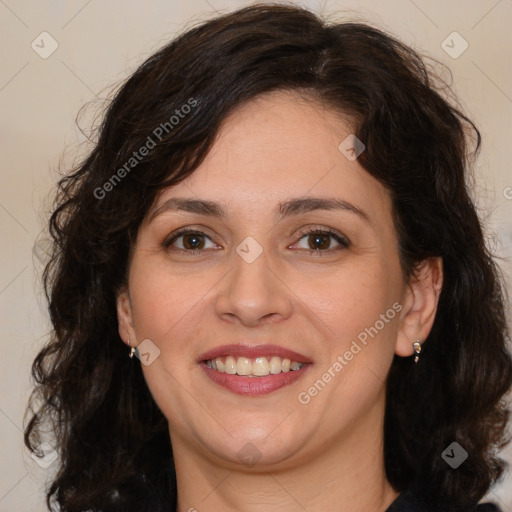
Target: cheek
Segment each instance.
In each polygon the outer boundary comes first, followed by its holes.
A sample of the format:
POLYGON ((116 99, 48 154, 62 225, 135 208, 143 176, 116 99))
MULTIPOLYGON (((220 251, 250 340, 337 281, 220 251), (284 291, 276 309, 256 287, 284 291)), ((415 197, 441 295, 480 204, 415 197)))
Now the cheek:
POLYGON ((173 333, 181 331, 194 320, 197 321, 196 312, 202 308, 202 302, 206 297, 213 286, 207 274, 200 272, 188 272, 182 275, 171 272, 168 267, 156 261, 145 261, 141 259, 132 261, 130 290, 133 306, 134 323, 138 337, 147 337, 166 344, 173 339, 173 333))
POLYGON ((326 339, 332 340, 332 344, 342 346, 354 338, 366 328, 373 325, 392 305, 398 297, 397 287, 390 281, 388 269, 374 262, 371 266, 368 261, 360 264, 342 267, 325 275, 313 277, 309 275, 296 276, 294 280, 294 291, 317 318, 321 320, 320 327, 325 331, 326 339))
POLYGON ((187 417, 190 424, 194 415, 200 415, 197 409, 198 400, 196 393, 183 392, 183 389, 190 389, 189 379, 198 371, 191 355, 198 351, 194 348, 195 335, 203 315, 204 305, 213 284, 202 272, 191 272, 181 276, 169 271, 169 267, 153 259, 145 259, 133 260, 130 272, 130 292, 132 300, 135 331, 139 341, 148 338, 159 348, 160 354, 153 364, 141 366, 146 382, 155 401, 162 412, 173 425, 181 425, 187 417))
POLYGON ((323 344, 318 351, 317 367, 303 387, 299 401, 302 405, 306 399, 312 401, 330 425, 336 425, 342 412, 347 417, 358 416, 380 396, 393 358, 400 308, 399 299, 400 279, 391 279, 392 275, 384 265, 353 267, 349 271, 333 274, 314 288, 309 288, 308 303, 328 330, 328 335, 318 343, 323 344))

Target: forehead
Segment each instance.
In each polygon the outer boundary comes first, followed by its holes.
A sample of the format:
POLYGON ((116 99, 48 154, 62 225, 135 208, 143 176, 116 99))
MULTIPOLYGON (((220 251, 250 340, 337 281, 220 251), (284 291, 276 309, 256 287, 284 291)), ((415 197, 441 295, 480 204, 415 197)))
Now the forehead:
POLYGON ((245 152, 261 153, 261 157, 270 162, 275 155, 279 160, 279 166, 286 164, 282 159, 284 155, 293 162, 322 158, 319 163, 329 160, 333 149, 337 149, 340 137, 344 138, 353 131, 349 117, 328 107, 313 96, 307 96, 296 91, 274 91, 256 97, 238 107, 223 121, 212 149, 212 154, 223 149, 242 158, 245 152))
POLYGON ((390 198, 387 190, 358 164, 357 160, 350 160, 340 146, 353 133, 349 117, 329 108, 318 100, 293 91, 275 91, 252 99, 232 112, 222 123, 213 146, 203 162, 188 178, 176 186, 163 190, 157 199, 153 211, 172 196, 194 195, 224 203, 227 210, 260 210, 264 210, 288 197, 330 197, 358 203, 366 203, 366 207, 374 217, 382 216, 382 209, 390 211, 390 198))

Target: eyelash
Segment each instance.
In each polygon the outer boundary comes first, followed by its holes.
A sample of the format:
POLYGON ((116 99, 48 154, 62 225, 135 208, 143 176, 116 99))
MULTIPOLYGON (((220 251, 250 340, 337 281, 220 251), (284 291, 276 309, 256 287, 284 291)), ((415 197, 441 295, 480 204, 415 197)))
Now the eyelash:
POLYGON ((330 235, 342 246, 335 249, 320 250, 316 249, 304 249, 310 253, 318 254, 322 252, 327 252, 335 250, 341 250, 350 247, 350 241, 346 237, 334 230, 330 228, 311 228, 303 230, 299 232, 300 236, 299 241, 303 238, 308 235, 315 234, 323 235, 325 236, 330 235))
MULTIPOLYGON (((330 235, 342 246, 335 249, 328 249, 324 250, 318 249, 301 249, 309 252, 307 253, 317 255, 323 252, 330 252, 334 250, 342 250, 350 247, 351 243, 347 238, 336 231, 329 228, 310 228, 299 232, 300 236, 299 241, 307 235, 316 234, 327 236, 330 235)), ((186 228, 170 234, 163 243, 163 247, 167 250, 170 250, 170 247, 174 241, 182 236, 189 234, 195 234, 203 236, 211 240, 211 238, 201 231, 189 228, 186 228)), ((196 255, 202 254, 203 250, 193 250, 177 248, 173 250, 196 255)))

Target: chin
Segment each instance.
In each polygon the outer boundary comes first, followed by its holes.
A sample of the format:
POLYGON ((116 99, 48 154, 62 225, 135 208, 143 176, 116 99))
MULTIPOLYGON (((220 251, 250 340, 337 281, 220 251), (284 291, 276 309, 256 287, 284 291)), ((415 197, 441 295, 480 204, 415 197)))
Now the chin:
POLYGON ((236 428, 232 427, 226 432, 220 426, 214 437, 209 432, 205 443, 215 456, 227 462, 239 466, 241 462, 249 467, 260 468, 270 465, 286 464, 301 450, 306 439, 303 428, 298 429, 298 432, 294 432, 290 425, 284 426, 287 420, 283 420, 283 416, 270 419, 268 417, 258 422, 253 414, 252 421, 238 423, 236 428))

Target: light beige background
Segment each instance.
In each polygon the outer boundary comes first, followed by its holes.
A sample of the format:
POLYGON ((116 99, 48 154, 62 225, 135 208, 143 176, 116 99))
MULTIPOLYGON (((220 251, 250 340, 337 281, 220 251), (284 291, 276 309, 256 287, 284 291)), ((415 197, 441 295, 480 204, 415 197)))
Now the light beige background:
MULTIPOLYGON (((141 61, 192 21, 209 18, 217 11, 231 10, 249 4, 241 0, 184 0, 122 1, 76 0, 70 1, 0 0, 2 66, 0 70, 0 142, 1 146, 0 205, 1 258, 0 263, 0 368, 0 511, 5 512, 44 511, 43 483, 55 465, 44 470, 27 456, 22 443, 22 420, 29 389, 29 366, 49 327, 43 298, 38 280, 41 269, 40 259, 33 255, 34 241, 43 227, 42 220, 47 211, 47 198, 55 182, 58 164, 69 165, 77 144, 84 140, 75 126, 75 116, 85 102, 105 97, 105 87, 126 78, 141 61), (53 55, 43 60, 31 47, 31 42, 46 30, 59 44, 53 55)), ((502 267, 510 279, 512 248, 512 187, 511 156, 512 81, 511 34, 512 0, 397 0, 379 1, 334 0, 301 2, 319 13, 337 12, 336 17, 356 17, 372 22, 450 66, 455 88, 468 114, 476 120, 484 139, 478 167, 476 194, 490 239, 503 259, 502 267), (456 30, 470 46, 455 60, 444 51, 440 43, 456 30)), ((512 478, 510 474, 489 494, 508 512, 512 512, 512 478)), ((506 457, 512 461, 512 451, 509 447, 506 457)), ((84 119, 84 129, 88 126, 91 117, 84 119)))

